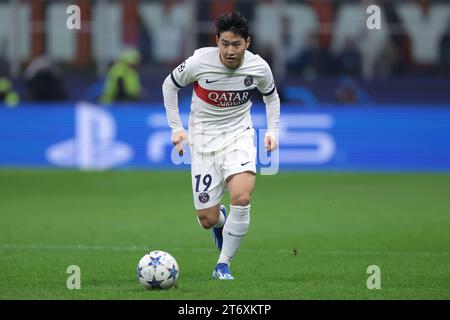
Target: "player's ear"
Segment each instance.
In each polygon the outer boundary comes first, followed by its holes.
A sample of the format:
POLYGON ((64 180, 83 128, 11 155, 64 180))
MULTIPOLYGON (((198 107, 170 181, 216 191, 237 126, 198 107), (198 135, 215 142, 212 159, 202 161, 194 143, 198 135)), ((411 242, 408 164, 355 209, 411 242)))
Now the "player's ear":
POLYGON ((219 37, 220 36, 216 35, 216 43, 219 47, 219 37))
POLYGON ((247 50, 250 44, 251 40, 251 38, 249 37, 247 37, 246 42, 246 48, 247 50))

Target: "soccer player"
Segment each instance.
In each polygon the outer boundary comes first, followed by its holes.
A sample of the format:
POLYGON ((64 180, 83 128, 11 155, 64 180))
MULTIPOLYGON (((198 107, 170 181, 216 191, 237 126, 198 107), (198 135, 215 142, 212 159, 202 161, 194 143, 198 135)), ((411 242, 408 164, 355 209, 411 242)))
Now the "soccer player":
POLYGON ((217 47, 207 47, 196 50, 193 55, 182 63, 165 79, 162 88, 168 122, 172 132, 172 142, 181 155, 185 144, 189 144, 192 158, 191 166, 192 186, 195 206, 199 223, 204 229, 211 229, 215 245, 220 251, 219 259, 213 271, 212 278, 224 280, 233 279, 229 265, 249 227, 251 195, 255 185, 256 165, 256 149, 254 145, 254 131, 250 113, 252 92, 257 88, 262 94, 266 109, 268 129, 264 139, 266 151, 274 150, 278 143, 278 127, 280 111, 280 102, 270 67, 263 58, 247 50, 250 43, 249 30, 246 18, 236 11, 229 14, 221 15, 216 22, 216 39, 217 47), (179 114, 177 91, 190 83, 194 84, 189 118, 188 135, 183 127, 179 114), (227 189, 230 193, 230 210, 228 216, 225 206, 221 204, 222 196, 227 189))

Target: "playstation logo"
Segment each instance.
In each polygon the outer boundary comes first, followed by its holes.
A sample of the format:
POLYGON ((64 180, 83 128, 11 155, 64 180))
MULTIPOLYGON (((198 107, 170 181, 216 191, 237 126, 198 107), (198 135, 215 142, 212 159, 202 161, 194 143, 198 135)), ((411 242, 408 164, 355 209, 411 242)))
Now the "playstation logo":
POLYGON ((93 105, 85 103, 79 103, 75 109, 75 135, 74 139, 67 140, 49 147, 46 153, 47 160, 53 164, 65 167, 75 167, 84 170, 99 170, 112 168, 128 162, 133 156, 133 151, 131 147, 124 143, 115 140, 116 134, 116 124, 111 114, 105 110, 93 105))

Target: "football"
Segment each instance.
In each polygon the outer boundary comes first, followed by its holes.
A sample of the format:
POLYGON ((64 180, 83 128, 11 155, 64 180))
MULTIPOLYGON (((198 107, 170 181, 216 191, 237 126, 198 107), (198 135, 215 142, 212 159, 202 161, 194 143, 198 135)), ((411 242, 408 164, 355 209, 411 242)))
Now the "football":
POLYGON ((137 276, 138 280, 144 288, 151 290, 154 289, 168 289, 175 285, 179 275, 179 270, 178 265, 174 257, 165 251, 157 250, 144 255, 140 260, 137 267, 137 276))

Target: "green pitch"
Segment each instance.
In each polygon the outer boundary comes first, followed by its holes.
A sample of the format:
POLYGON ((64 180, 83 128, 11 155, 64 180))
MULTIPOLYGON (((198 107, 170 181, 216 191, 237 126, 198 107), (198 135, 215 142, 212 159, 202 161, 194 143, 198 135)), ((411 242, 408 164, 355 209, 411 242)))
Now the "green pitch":
POLYGON ((231 266, 236 280, 227 282, 209 280, 218 256, 209 232, 201 229, 196 220, 192 201, 190 176, 189 172, 119 171, 96 173, 61 171, 1 170, 0 178, 0 299, 450 299, 450 175, 381 174, 281 173, 275 176, 258 176, 252 202, 250 230, 231 266), (163 249, 174 255, 180 266, 179 287, 166 291, 147 291, 136 281, 136 264, 148 250, 163 249), (67 290, 67 267, 74 264, 81 268, 81 290, 67 290), (368 290, 367 285, 367 268, 372 265, 380 266, 381 289, 368 290))

